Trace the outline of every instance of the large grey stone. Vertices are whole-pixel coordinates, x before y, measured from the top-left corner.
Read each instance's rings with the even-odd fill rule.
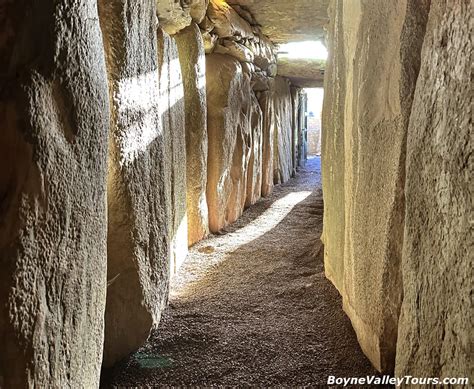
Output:
[[[306,164],[308,147],[307,134],[307,120],[306,116],[308,109],[308,97],[306,91],[301,91],[299,95],[298,116],[298,134],[297,157],[297,167],[304,167]]]
[[[0,62],[1,84],[0,111],[0,167],[0,388],[98,387],[102,354],[106,282],[106,187],[109,110],[105,64],[96,1],[85,0],[80,3],[59,0],[52,5],[48,2],[3,2],[0,27]]]
[[[251,131],[250,124],[254,106],[249,101],[249,97],[252,92],[249,76],[243,73],[240,63],[231,56],[219,54],[206,55],[206,84],[208,107],[208,136],[209,140],[207,198],[209,213],[209,223],[210,231],[217,232],[237,219],[243,211],[247,195],[247,170],[250,156],[251,142]]]
[[[472,182],[473,169],[472,102],[472,59],[468,54],[472,49],[472,34],[473,6],[468,2],[432,1],[422,56],[422,62],[415,93],[408,131],[405,193],[406,201],[406,211],[402,267],[404,296],[399,324],[396,365],[396,376],[412,375],[418,377],[469,377],[471,384],[474,379],[474,370],[472,354],[472,332],[474,327],[472,309],[472,277],[473,261],[472,250],[473,240],[472,217],[474,193]]]
[[[314,40],[323,39],[325,35],[325,28],[328,22],[328,16],[327,11],[329,0],[298,0],[298,2],[294,2],[286,0],[228,0],[228,4],[237,4],[246,7],[252,14],[258,23],[262,26],[262,30],[264,34],[269,36],[271,40],[277,43],[296,41]]]
[[[213,33],[217,34],[221,38],[228,38],[232,37],[251,38],[254,36],[252,28],[248,22],[244,19],[228,4],[224,1],[218,0],[210,0],[207,12],[207,16],[214,26]]]
[[[175,37],[178,47],[182,74],[183,78],[185,111],[187,186],[188,244],[191,245],[204,238],[209,232],[208,210],[206,197],[208,141],[207,130],[207,109],[206,92],[205,57],[204,46],[199,27],[194,24],[179,33]]]
[[[247,171],[247,191],[245,203],[246,207],[253,205],[260,199],[262,190],[262,167],[263,127],[263,114],[258,101],[253,91],[251,89],[249,96],[249,115],[248,115],[250,134],[251,138],[249,141],[250,150],[249,161]]]
[[[255,39],[251,41],[254,52],[254,63],[262,70],[266,71],[270,65],[276,63],[277,60],[276,55],[277,50],[271,41],[265,36],[259,32],[259,34],[255,36]]]
[[[190,5],[190,15],[195,23],[201,23],[204,19],[206,15],[207,9],[209,2],[209,0],[189,0],[190,2],[189,7]]]
[[[292,101],[290,83],[287,79],[279,76],[275,78],[273,94],[273,105],[275,118],[274,139],[274,143],[273,150],[274,154],[273,169],[274,183],[278,184],[286,182],[291,176],[293,172],[292,155],[292,120],[293,116],[292,111]]]
[[[292,85],[291,88],[291,98],[292,122],[291,147],[292,169],[292,175],[296,174],[297,160],[298,133],[298,121],[299,99],[299,94],[301,89],[296,87]]]
[[[166,208],[168,223],[170,248],[169,252],[170,270],[170,275],[173,276],[184,262],[188,251],[188,227],[187,218],[186,151],[185,128],[185,101],[182,76],[177,44],[174,39],[160,28],[158,32],[158,71],[159,79],[161,120],[163,132],[165,163],[164,161],[166,197],[169,201]]]
[[[279,57],[278,60],[277,67],[278,75],[288,78],[295,86],[306,88],[311,88],[322,87],[324,82],[326,61],[325,60],[303,59],[295,59],[284,57]],[[329,40],[331,44],[333,44],[333,40]]]
[[[250,49],[239,43],[231,40],[224,40],[222,43],[217,45],[214,50],[214,53],[225,54],[232,56],[241,62],[247,62],[252,63],[254,59],[254,55]]]
[[[173,35],[191,24],[192,20],[191,9],[189,2],[190,0],[156,0],[156,9],[160,27],[167,33]],[[193,12],[195,16],[198,16],[199,10],[195,8]],[[194,7],[199,7],[199,1]],[[196,1],[191,0],[194,4]]]
[[[400,261],[403,243],[405,144],[414,86],[419,68],[419,58],[424,35],[423,24],[428,11],[427,2],[411,1],[389,2],[382,7],[378,1],[353,1],[335,5],[332,34],[337,51],[332,54],[328,83],[335,82],[336,91],[329,89],[328,102],[325,107],[325,122],[331,119],[324,144],[327,154],[323,169],[326,185],[331,181],[341,186],[342,157],[344,160],[344,225],[341,220],[341,210],[334,210],[341,205],[340,191],[329,189],[326,207],[334,211],[325,217],[324,241],[330,245],[326,262],[328,273],[342,291],[344,308],[350,318],[364,352],[379,371],[392,372],[394,368],[398,323],[402,294]],[[339,245],[342,240],[339,228],[344,228],[344,260],[341,266]],[[341,159],[332,162],[327,160],[337,156]],[[344,132],[344,140],[339,136],[342,127]],[[340,106],[340,98],[344,98],[344,106]],[[340,86],[344,76],[346,85]],[[383,26],[378,34],[373,33]]]
[[[322,176],[324,205],[323,222],[323,231],[321,239],[324,244],[324,259],[325,275],[341,293],[343,289],[345,232],[344,191],[345,184],[344,171],[345,152],[344,145],[344,126],[345,92],[346,85],[345,72],[343,13],[343,0],[337,0],[330,3],[329,15],[331,22],[328,32],[329,52],[333,54],[329,56],[326,68],[322,117],[322,151],[321,155],[322,165]]]
[[[155,26],[156,8],[154,3],[146,0],[128,0],[114,1],[102,0],[99,7],[107,58],[112,109],[111,141],[109,147],[108,208],[108,255],[107,268],[108,280],[104,353],[104,366],[110,366],[142,345],[152,328],[158,324],[162,310],[167,302],[169,273],[169,215],[166,211],[171,203],[165,184],[167,177],[164,151],[165,143],[161,121],[162,112],[169,108],[168,101],[160,101],[157,41]]]
[[[261,192],[262,196],[268,196],[272,193],[274,185],[273,180],[273,167],[275,120],[273,100],[274,80],[270,79],[269,82],[269,91],[258,92],[258,100],[263,114],[262,131],[262,187]]]

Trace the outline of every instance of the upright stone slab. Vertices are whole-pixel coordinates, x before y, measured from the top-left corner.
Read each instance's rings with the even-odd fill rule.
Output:
[[[468,55],[472,48],[472,32],[473,8],[469,1],[452,2],[446,1],[432,2],[422,56],[422,60],[408,129],[406,174],[406,213],[402,267],[404,296],[399,324],[396,365],[396,376],[411,375],[417,377],[469,377],[471,384],[474,379],[474,369],[472,359],[472,331],[474,327],[472,311],[472,272],[473,264],[472,249],[473,235],[472,231],[473,187],[472,182],[473,160],[472,113],[472,58]]]
[[[165,149],[165,175],[166,199],[170,200],[166,208],[169,232],[170,250],[170,276],[174,275],[185,260],[188,252],[188,235],[186,200],[186,152],[185,129],[185,105],[183,83],[177,45],[174,39],[165,32],[159,28],[158,35],[158,66],[160,97],[160,109]]]
[[[376,368],[382,372],[392,372],[394,368],[398,323],[402,294],[401,270],[400,265],[403,240],[405,152],[407,130],[413,92],[418,70],[419,57],[424,36],[424,29],[417,26],[427,13],[427,3],[413,0],[383,3],[374,0],[343,2],[344,51],[346,84],[344,122],[345,236],[343,289],[343,306],[351,320],[363,350]]]
[[[161,116],[168,107],[168,101],[160,101],[155,3],[145,0],[125,0],[115,1],[101,0],[99,10],[107,56],[112,114],[111,137],[109,147],[108,208],[108,280],[104,353],[104,366],[110,366],[142,345],[152,328],[158,324],[162,310],[167,301],[169,273],[169,235],[168,222],[169,216],[166,212],[171,203],[166,188],[166,168],[164,150],[165,141],[161,124]]]
[[[206,70],[208,113],[208,133],[209,143],[208,166],[207,198],[209,213],[209,223],[210,231],[217,232],[230,223],[234,221],[242,214],[247,194],[247,170],[250,156],[251,140],[250,118],[252,113],[252,105],[249,99],[251,93],[250,78],[242,72],[242,68],[239,62],[231,56],[220,54],[206,55]]]
[[[272,192],[274,184],[273,183],[273,166],[275,121],[273,98],[273,93],[274,89],[273,85],[273,81],[269,81],[270,88],[268,91],[258,92],[258,99],[263,114],[262,149],[262,187],[261,192],[262,196],[269,196]]]
[[[292,116],[292,135],[291,133],[292,139],[291,147],[292,155],[292,177],[296,173],[297,161],[298,134],[298,121],[299,99],[299,93],[300,89],[296,87],[292,86],[291,88]]]
[[[179,58],[183,80],[185,111],[186,165],[187,188],[188,242],[190,246],[207,236],[209,229],[208,210],[206,196],[208,147],[207,120],[206,80],[205,73],[205,55],[202,37],[198,26],[194,24],[175,36],[179,52]]]
[[[245,207],[248,207],[256,203],[259,198],[260,200],[262,189],[262,137],[263,115],[257,99],[253,91],[251,89],[249,98],[250,100],[248,122],[251,137],[250,142],[250,151],[247,173],[247,190],[245,203]]]
[[[103,331],[106,285],[106,203],[107,145],[109,118],[106,71],[96,1],[84,0],[80,4],[59,0],[53,6],[46,2],[3,2],[0,29],[0,72],[2,76],[0,96],[0,199],[0,388],[48,387],[98,387],[102,355]]]
[[[342,294],[343,287],[345,232],[345,188],[344,165],[345,161],[344,128],[345,94],[346,90],[344,44],[343,8],[344,0],[333,0],[329,6],[330,24],[328,32],[329,56],[326,67],[322,116],[322,151],[321,155],[322,165],[322,178],[324,203],[323,230],[321,239],[324,244],[324,259],[325,275]]]
[[[307,122],[306,118],[307,106],[307,95],[304,91],[299,94],[298,117],[298,134],[297,157],[297,167],[303,167],[306,165],[307,155]]]
[[[293,170],[292,136],[293,128],[292,118],[293,118],[292,100],[289,80],[283,77],[277,76],[275,79],[273,95],[274,101],[273,100],[275,120],[274,141],[274,156],[273,167],[274,183],[278,184],[286,182],[292,176]]]

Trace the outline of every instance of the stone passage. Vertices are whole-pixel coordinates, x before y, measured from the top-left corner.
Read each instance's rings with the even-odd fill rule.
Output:
[[[102,370],[114,369],[109,382],[131,384],[172,384],[287,385],[324,384],[327,375],[358,376],[373,372],[368,364],[381,373],[422,377],[464,377],[473,381],[472,338],[473,199],[472,72],[473,1],[462,0],[2,0],[0,12],[0,388],[98,388]],[[313,158],[305,170],[312,123],[310,89],[324,86],[322,136],[312,140],[321,148],[321,178]],[[187,276],[177,275],[190,250]]]
[[[318,157],[308,160],[306,168],[285,184],[275,189],[273,195],[260,201],[220,235],[199,243],[192,248],[187,261],[172,286],[169,309],[165,310],[159,329],[153,333],[145,345],[105,378],[104,384],[121,386],[146,385],[306,385],[327,384],[327,375],[344,376],[376,374],[359,347],[349,321],[342,311],[340,297],[324,275],[321,244],[318,237],[322,229],[322,196]]]

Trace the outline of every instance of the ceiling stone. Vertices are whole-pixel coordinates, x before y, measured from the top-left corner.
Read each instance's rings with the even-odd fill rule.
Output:
[[[257,21],[262,27],[263,33],[269,36],[272,41],[276,43],[285,43],[297,41],[314,40],[324,40],[325,33],[324,29],[328,22],[328,15],[327,11],[329,0],[228,0],[228,4],[238,4],[247,7],[252,13]]]
[[[289,78],[293,85],[304,88],[319,87],[323,86],[325,62],[324,60],[303,59],[295,59],[281,58],[278,58],[278,75]]]

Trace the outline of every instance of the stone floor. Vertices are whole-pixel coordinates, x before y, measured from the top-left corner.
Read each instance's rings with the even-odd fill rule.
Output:
[[[343,377],[372,375],[376,373],[361,351],[349,321],[341,309],[341,299],[336,290],[324,276],[321,241],[323,207],[319,156],[308,160],[307,166],[286,184],[276,187],[273,194],[247,210],[241,218],[220,235],[211,237],[193,247],[185,264],[173,281],[169,307],[165,312],[159,327],[140,350],[111,370],[103,372],[102,387],[149,386],[271,386],[305,386],[326,385],[328,375]]]

